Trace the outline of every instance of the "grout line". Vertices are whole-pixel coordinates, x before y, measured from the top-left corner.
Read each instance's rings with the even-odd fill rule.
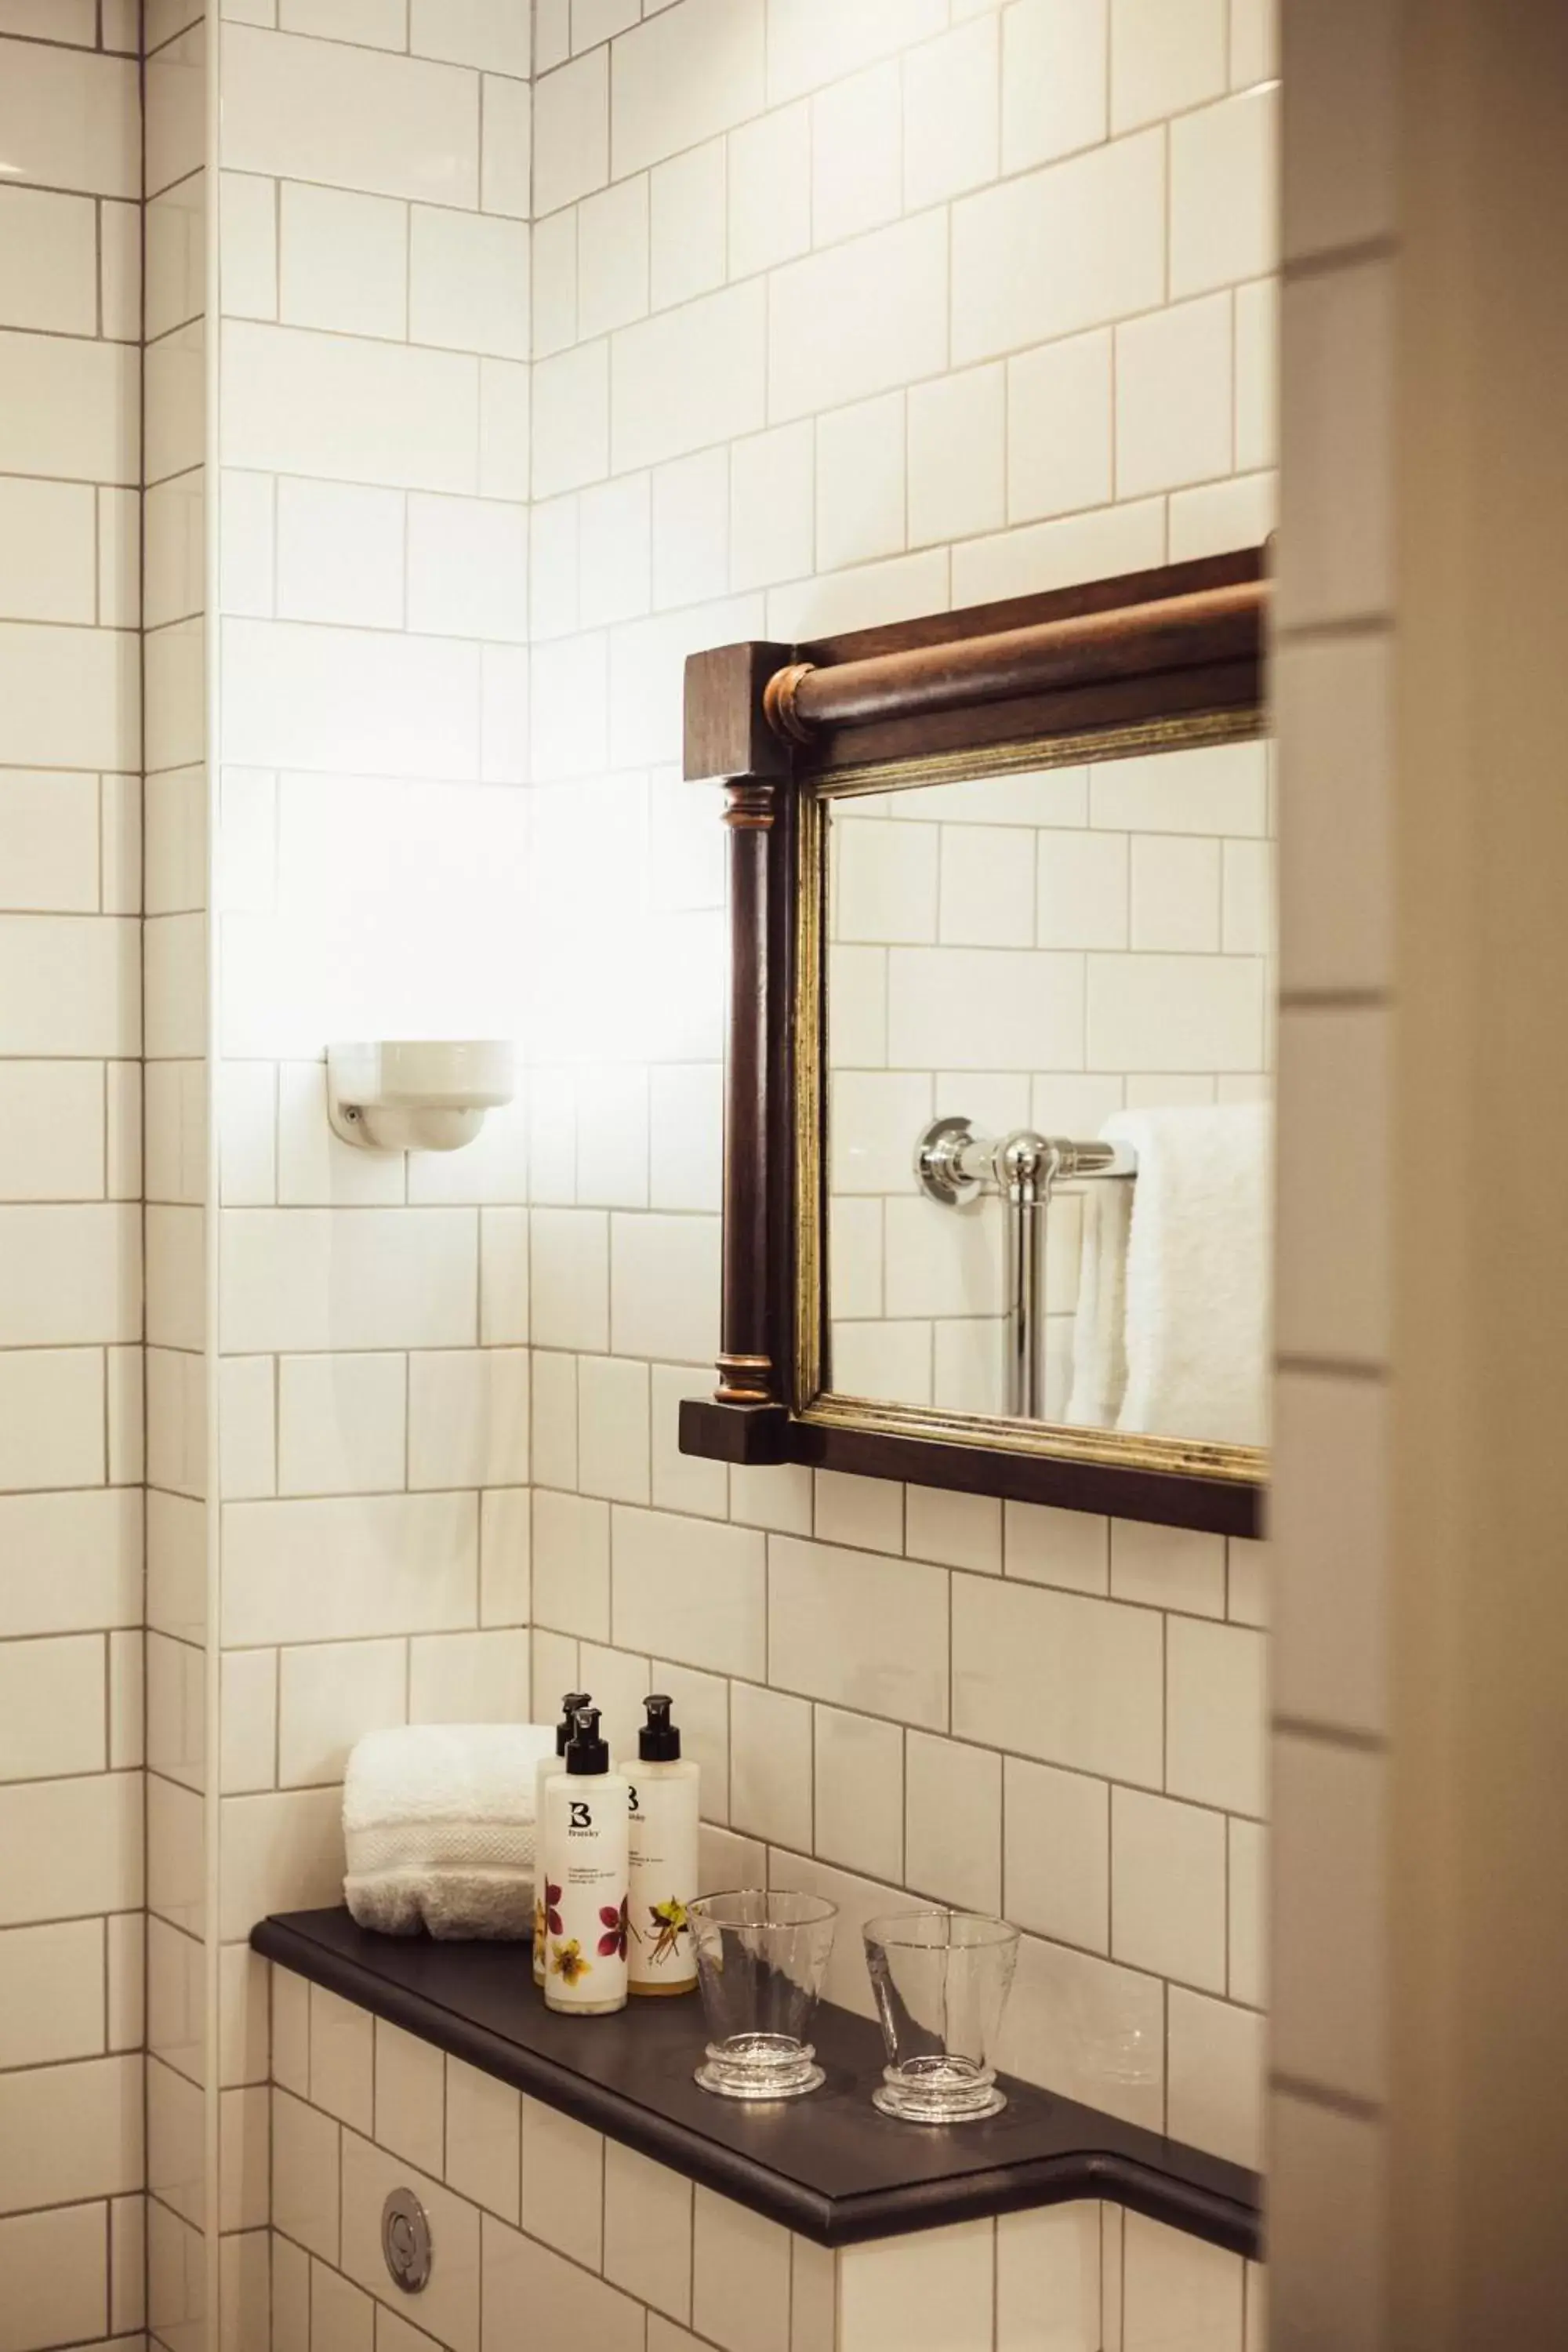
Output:
[[[1345,2118],[1373,2124],[1381,2123],[1387,2112],[1384,2103],[1348,2093],[1297,2076],[1271,2070],[1268,2076],[1268,2087],[1277,2094],[1334,2113]]]
[[[71,42],[49,38],[48,37],[5,30],[0,37],[0,55],[8,44],[26,49],[51,49],[65,57],[79,60],[90,58],[101,53],[101,15],[100,15],[100,31],[93,42]],[[109,56],[130,62],[129,52],[107,52]]]
[[[1276,626],[1274,635],[1277,646],[1310,646],[1346,640],[1384,639],[1392,637],[1394,625],[1393,614],[1386,611],[1370,610],[1364,614],[1293,623],[1287,619]]]
[[[1392,1746],[1386,1735],[1313,1721],[1276,1713],[1269,1717],[1268,1729],[1275,1738],[1297,1739],[1316,1746],[1376,1757],[1388,1756]]]
[[[1396,262],[1403,249],[1400,238],[1391,235],[1372,236],[1325,248],[1309,255],[1283,256],[1278,266],[1278,276],[1286,287],[1375,264]]]
[[[1353,1011],[1382,1011],[1391,1009],[1396,1000],[1388,989],[1344,987],[1311,989],[1285,988],[1280,990],[1278,1001],[1279,1012]]]
[[[1283,1352],[1276,1356],[1274,1368],[1277,1373],[1352,1381],[1375,1385],[1386,1385],[1392,1377],[1389,1366],[1379,1362]]]
[[[1117,2232],[1119,2277],[1118,2311],[1119,2334],[1124,2345],[1127,2296],[1127,2213],[1123,2208],[1120,2228]]]

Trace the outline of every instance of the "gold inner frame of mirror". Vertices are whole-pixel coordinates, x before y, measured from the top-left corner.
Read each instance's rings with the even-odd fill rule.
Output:
[[[1265,713],[1255,709],[1140,724],[1134,728],[850,768],[807,781],[799,791],[794,1032],[794,1128],[795,1160],[794,1412],[800,1420],[819,1425],[1136,1469],[1183,1472],[1252,1486],[1267,1482],[1269,1455],[1266,1448],[975,1414],[852,1396],[820,1385],[828,1317],[826,1167],[826,1004],[824,980],[828,875],[829,805],[836,800],[932,785],[1254,739],[1265,732]]]

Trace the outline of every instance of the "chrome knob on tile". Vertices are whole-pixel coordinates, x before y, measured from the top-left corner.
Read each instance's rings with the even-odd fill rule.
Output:
[[[947,1206],[963,1205],[976,1198],[982,1189],[983,1177],[964,1166],[964,1153],[975,1143],[972,1123],[967,1117],[944,1117],[932,1121],[917,1139],[914,1171],[923,1191],[932,1199]]]
[[[416,2193],[405,2187],[388,2193],[382,2213],[382,2247],[389,2273],[397,2286],[406,2294],[419,2293],[428,2284],[433,2263],[433,2246],[427,2217]]]

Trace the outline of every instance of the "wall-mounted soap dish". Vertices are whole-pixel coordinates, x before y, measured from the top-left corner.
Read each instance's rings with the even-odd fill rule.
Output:
[[[514,1091],[514,1052],[510,1041],[462,1040],[335,1044],[328,1048],[328,1110],[331,1129],[343,1141],[358,1148],[383,1150],[452,1150],[476,1139],[487,1111],[511,1101]]]

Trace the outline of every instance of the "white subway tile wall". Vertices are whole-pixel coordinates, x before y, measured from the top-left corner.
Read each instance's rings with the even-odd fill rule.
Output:
[[[0,2239],[9,2283],[0,2337],[11,2351],[136,2336],[144,2325],[143,1651],[142,1073],[141,292],[142,131],[135,25],[76,1],[0,9],[0,1844],[7,1859],[0,1931]],[[150,625],[184,611],[166,561],[147,585]]]
[[[858,1921],[902,1890],[1008,1907],[1026,1927],[1008,2063],[1231,2154],[1256,2147],[1260,1776],[1257,1559],[925,1494],[685,1461],[673,1425],[715,1345],[723,893],[711,798],[678,781],[680,662],[701,644],[858,625],[1256,539],[1271,515],[1272,52],[1258,9],[1217,38],[1220,11],[919,0],[147,0],[146,169],[140,163],[132,10],[12,0],[0,17],[0,1540],[25,1572],[0,1577],[0,1987],[50,1987],[44,2074],[0,2074],[5,2146],[38,2145],[49,2203],[0,2170],[0,2238],[25,2280],[0,2335],[10,2352],[153,2334],[171,2352],[289,2344],[396,2334],[373,2231],[384,2185],[415,2167],[448,2251],[422,2325],[452,2352],[475,2352],[517,2298],[602,2343],[826,2346],[877,2352],[900,2304],[871,2249],[839,2270],[712,2198],[693,2200],[691,2273],[646,2236],[683,2190],[503,2097],[322,2002],[269,1994],[244,1939],[258,1914],[335,1896],[342,1759],[373,1725],[536,1708],[586,1676],[623,1740],[650,1676],[671,1685],[704,1766],[710,1866],[825,1885],[844,1906],[834,1993],[864,2007]],[[1074,991],[1073,1123],[1114,1107],[1080,1066],[1171,1077],[1118,968],[1255,961],[1262,788],[1226,785],[1177,842],[1132,770],[1004,821],[1095,845],[1003,911],[1006,949]],[[964,2231],[921,2249],[919,2301],[990,2345],[1017,2342],[1042,2279],[1082,2342],[1142,2341],[1167,2305],[1238,2352],[1243,2280],[1099,2214]],[[451,1164],[362,1160],[326,1129],[322,1057],[338,1037],[509,1034],[526,1046],[532,1097]],[[856,941],[899,970],[863,1025],[930,1029],[929,953],[976,950],[986,844],[932,869],[931,931]],[[1375,290],[1300,317],[1315,365],[1377,373]],[[1189,1016],[1226,1026],[1205,1073],[1256,1074],[1261,1007],[1202,1000]],[[1378,582],[1377,508],[1362,517],[1353,583],[1322,552],[1311,595]],[[148,2207],[142,2210],[140,1908],[145,1893]],[[604,2208],[588,2243],[558,2191],[570,2159]],[[873,1146],[892,1107],[871,1090],[842,1109]],[[1365,433],[1364,387],[1335,375],[1346,433]],[[145,1219],[134,1062],[144,1047]]]
[[[282,1970],[272,1970],[270,2344],[279,2352],[385,2351],[480,2352],[536,2332],[615,2352],[1261,2352],[1262,2272],[1236,2257],[1110,2207],[1084,2202],[873,2242],[833,2253],[649,2160]],[[429,2286],[412,2306],[390,2280],[379,2249],[381,2200],[392,2186],[412,2187],[431,2221],[437,2262]],[[261,2263],[255,2291],[265,2312],[268,2282]]]
[[[323,1053],[339,1036],[521,1034],[523,988],[512,943],[525,835],[530,305],[530,8],[518,0],[409,9],[401,0],[250,0],[218,10],[172,0],[148,8],[146,677],[148,1478],[150,2188],[146,2323],[171,2352],[192,2352],[208,2326],[246,2351],[268,2339],[269,2168],[288,2219],[287,2125],[269,2160],[268,1988],[244,1941],[263,1911],[335,1897],[342,1881],[339,1781],[353,1740],[380,1724],[527,1713],[530,1685],[526,1155],[521,1102],[458,1167],[416,1171],[348,1151],[326,1128]],[[117,856],[120,802],[105,794],[101,902],[30,854],[16,874],[51,986],[5,1046],[28,1056],[138,1052],[139,1027],[116,1016],[111,985],[135,942],[89,951],[87,912],[137,913]],[[58,456],[68,397],[104,482],[135,481],[108,376],[32,361],[7,338],[0,366],[38,394],[5,472],[79,478]],[[125,1322],[87,1310],[79,1278],[74,1314],[100,1346],[81,1404],[120,1463]],[[47,1226],[33,1234],[0,1312],[26,1326],[54,1251],[92,1268],[107,1242]],[[89,1530],[41,1517],[71,1571],[61,1635],[131,1602],[79,1561]],[[426,2154],[411,2070],[390,2060],[353,2120]],[[76,619],[74,573],[29,565],[35,631]],[[79,1876],[108,1832],[82,1822],[45,1917],[84,1912]],[[100,769],[93,676],[71,698],[76,734],[47,762]],[[126,1123],[113,1088],[81,1108],[110,1171],[124,1167]],[[357,2290],[329,2283],[304,2302],[321,2341],[352,2332]],[[214,189],[219,375],[208,398],[205,215]],[[78,1216],[106,1192],[60,1144],[53,1182]],[[208,845],[221,1031],[207,1043]],[[36,1793],[88,1790],[94,1759],[70,1755]],[[216,1966],[223,1995],[216,2066],[207,2053],[205,1982]],[[119,2294],[99,2334],[141,2327],[142,2304]],[[5,1164],[7,1213],[47,1197]],[[62,1348],[28,1360],[60,1388],[77,1355]],[[220,2178],[209,2210],[201,2150],[216,2120]],[[207,694],[222,708],[210,785],[204,771]],[[309,2207],[307,2228],[339,2248],[335,2177],[330,2217]],[[205,2243],[219,2241],[220,2306],[206,2305]],[[205,37],[216,40],[221,112],[206,102]],[[79,821],[76,773],[61,779],[61,822]],[[204,531],[218,601],[205,628]],[[219,1730],[215,1787],[205,1759],[209,1713]],[[128,1753],[110,1710],[106,1762]],[[47,684],[50,644],[23,646]],[[81,1672],[48,1642],[53,1676]],[[25,729],[18,764],[45,766]]]
[[[523,993],[513,944],[525,839],[523,717],[528,569],[530,17],[522,0],[461,7],[294,4],[225,25],[222,41],[220,299],[226,325],[216,431],[227,489],[245,485],[245,522],[222,526],[226,558],[242,531],[257,541],[237,595],[223,567],[221,864],[238,877],[222,915],[224,998],[219,1341],[226,1367],[246,1366],[256,1436],[225,1496],[226,1640],[276,1689],[277,1749],[265,1788],[331,1787],[359,1729],[457,1708],[466,1685],[504,1713],[525,1707],[529,1515],[507,1504],[528,1479],[527,1289],[515,1203],[525,1198],[521,1115],[497,1118],[484,1146],[447,1170],[360,1158],[329,1135],[321,1060],[331,1040],[357,1034],[521,1034]],[[451,1633],[468,1645],[439,1657],[424,1636]]]
[[[858,1919],[900,1892],[1005,1906],[1026,1929],[1008,2058],[1023,2069],[1232,2153],[1256,2154],[1260,2089],[1258,1874],[1264,1723],[1255,1548],[1119,1527],[1086,1519],[1011,1512],[1005,1555],[1001,1507],[879,1485],[683,1461],[674,1423],[713,1346],[721,880],[711,804],[676,779],[681,655],[726,637],[808,635],[1255,541],[1271,519],[1272,101],[1267,42],[1230,54],[1223,8],[1058,7],[676,3],[574,11],[535,58],[532,810],[534,1665],[538,1707],[580,1674],[621,1708],[644,1670],[679,1668],[704,1748],[709,1822],[765,1849],[773,1878],[824,1885],[844,1904],[833,1991],[866,2007]],[[847,1060],[833,1106],[865,1347],[846,1346],[839,1384],[930,1395],[977,1360],[920,1232],[881,1234],[938,1077],[998,1115],[1098,1124],[1118,1104],[1252,1091],[1268,1070],[1267,761],[1250,750],[1212,758],[1174,815],[1163,762],[1072,772],[896,808],[900,870],[846,858],[839,907]],[[1039,967],[1040,990],[1008,1060],[964,1008],[942,1033],[945,972],[970,952],[979,982],[1005,961]],[[1182,1035],[1152,1018],[1142,968],[1163,1006],[1181,995]],[[1012,1106],[997,1070],[1052,1076]],[[904,1319],[893,1350],[875,1344],[889,1296]],[[910,1380],[908,1334],[925,1330],[925,1369]]]
[[[1008,1574],[1075,1587],[1097,1537],[1100,1569],[1081,1600],[994,1588],[1000,1538],[937,1497],[868,1487],[682,1462],[673,1438],[679,1397],[701,1391],[710,1330],[714,1132],[705,1124],[708,1176],[658,1218],[659,1147],[634,1104],[680,1101],[695,1072],[668,1020],[627,1017],[652,983],[681,1006],[719,980],[718,941],[704,908],[606,868],[608,810],[641,841],[666,828],[680,651],[761,625],[787,635],[1174,554],[1165,500],[1268,463],[1267,385],[1257,382],[1273,214],[1262,96],[1231,114],[1221,11],[1169,40],[1131,19],[1072,50],[1058,13],[1023,5],[994,25],[947,29],[946,9],[713,9],[682,0],[638,25],[626,11],[587,24],[541,82],[535,208],[534,709],[536,1002],[534,1282],[535,1651],[540,1706],[563,1677],[661,1653],[718,1677],[709,1818],[770,1844],[774,1875],[824,1875],[868,1907],[889,1887],[1006,1905],[1048,1953],[1110,1955],[1101,1973],[1131,1994],[1163,1973],[1229,2017],[1257,1983],[1256,1890],[1229,1886],[1226,1856],[1263,1811],[1256,1651],[1188,1652],[1183,1611],[1216,1606],[1177,1539],[1142,1530],[1140,1589],[1109,1599],[1103,1525],[1042,1529]],[[898,1182],[931,1090],[875,1071],[889,1060],[962,1070],[974,1023],[933,1054],[918,942],[1084,950],[1143,950],[1166,992],[1193,955],[1258,957],[1257,875],[1233,856],[1268,821],[1260,765],[1244,780],[1216,773],[1186,841],[1149,803],[1156,778],[1051,779],[1051,804],[1012,815],[1120,860],[1094,894],[1060,868],[1002,940],[984,842],[936,866],[936,827],[903,827],[930,866],[927,918],[906,936],[920,877],[906,876],[892,921],[868,898],[844,925],[872,960],[852,974],[870,1075],[840,1090],[837,1133],[874,1194]],[[1212,2112],[1182,2093],[1195,2135],[1228,2150],[1254,2145],[1256,2031],[1225,2070]],[[1164,1049],[1106,971],[1095,1005],[1104,1066],[1164,1082]],[[1262,1069],[1263,984],[1246,1007],[1195,1005],[1191,1019],[1227,1023],[1217,1062],[1178,1063],[1233,1079]],[[1024,1971],[1016,2035],[1020,2063],[1048,2050],[1049,1970]],[[1090,531],[1056,552],[1027,531],[1039,518],[1125,514],[1142,538]],[[1155,2000],[1143,2113],[1166,2117],[1166,2044]],[[889,1047],[882,964],[904,970],[910,1051]],[[763,588],[762,615],[708,612],[709,599]],[[847,1917],[840,1995],[865,2001]],[[1070,1113],[1098,1120],[1122,1095],[1078,1093]],[[1030,1831],[1033,1799],[1079,1862]],[[1003,1853],[1002,1766],[1021,1775]],[[1082,1087],[1084,1012],[1061,1066]],[[1186,178],[1166,196],[1167,152],[1181,136]],[[1187,283],[1166,281],[1166,237],[1186,256]],[[1111,1945],[1111,1865],[1124,1924]]]

